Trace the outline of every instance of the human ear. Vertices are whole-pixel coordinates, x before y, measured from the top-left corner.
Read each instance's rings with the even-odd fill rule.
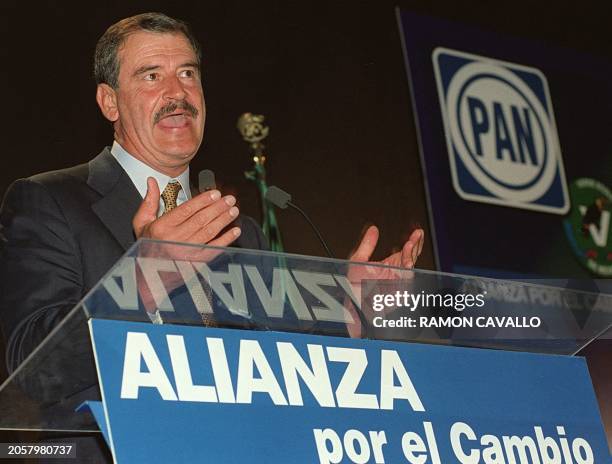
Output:
[[[118,121],[119,116],[117,101],[117,96],[115,90],[105,83],[102,83],[97,85],[96,96],[96,100],[105,118],[112,122]]]

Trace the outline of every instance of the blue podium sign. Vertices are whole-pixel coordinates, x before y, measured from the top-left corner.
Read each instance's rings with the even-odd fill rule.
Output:
[[[547,463],[609,463],[610,459],[599,412],[585,362],[581,358],[271,332],[154,324],[92,319],[90,325],[111,447],[117,463],[168,463],[191,462],[234,463],[255,462],[278,463]]]

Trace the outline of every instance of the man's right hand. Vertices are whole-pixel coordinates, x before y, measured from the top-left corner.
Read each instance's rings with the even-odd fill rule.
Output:
[[[158,218],[160,192],[157,182],[154,178],[147,178],[147,193],[132,222],[136,238],[144,238],[198,244],[208,244],[214,246],[228,246],[238,238],[241,232],[240,227],[234,227],[219,236],[220,232],[238,216],[240,210],[235,206],[236,198],[230,195],[222,197],[219,191],[213,190],[201,193]]]

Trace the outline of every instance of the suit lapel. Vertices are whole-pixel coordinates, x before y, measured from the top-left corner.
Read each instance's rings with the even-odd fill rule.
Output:
[[[132,219],[143,200],[127,174],[112,155],[107,147],[95,158],[89,162],[89,168],[88,185],[102,195],[101,199],[92,204],[93,211],[126,251],[135,241],[132,226]]]

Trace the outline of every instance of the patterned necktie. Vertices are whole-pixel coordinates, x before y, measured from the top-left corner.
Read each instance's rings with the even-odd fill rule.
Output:
[[[164,210],[161,215],[163,215],[167,213],[173,209],[177,207],[177,201],[178,195],[182,187],[180,183],[176,181],[170,181],[167,185],[161,194],[161,198],[164,204]],[[163,320],[158,309],[153,313],[147,312],[148,315],[152,322],[156,324],[163,324]]]
[[[163,214],[165,214],[171,211],[177,207],[177,201],[178,195],[182,187],[180,183],[176,181],[173,181],[168,183],[161,195],[165,208]]]
[[[172,182],[168,183],[161,195],[165,208],[162,215],[171,211],[177,207],[177,201],[178,195],[182,187],[180,183],[173,180]],[[197,308],[202,307],[201,300],[207,299],[212,308],[213,297],[212,299],[212,290],[206,282],[202,282],[202,287],[203,293],[201,292],[199,287],[192,288],[192,297]],[[216,327],[217,325],[213,314],[199,311],[202,319],[205,326],[212,327]]]

